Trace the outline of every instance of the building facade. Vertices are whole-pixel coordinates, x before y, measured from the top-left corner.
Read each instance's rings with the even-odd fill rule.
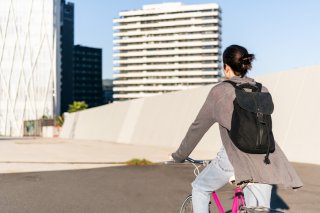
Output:
[[[111,79],[104,79],[102,83],[103,89],[103,102],[104,104],[108,104],[113,102],[113,80]]]
[[[73,100],[76,101],[84,101],[91,107],[99,106],[103,104],[102,93],[102,49],[98,48],[87,47],[79,45],[75,45],[73,50],[74,54],[73,67],[74,65],[74,77]]]
[[[60,107],[59,104],[60,87],[58,79],[60,79],[59,73],[60,65],[60,45],[60,0],[44,0],[40,1],[26,0],[0,0],[0,104],[0,135],[11,136],[22,136],[23,132],[23,120],[34,120],[43,117],[52,117],[59,112]]]
[[[114,27],[114,95],[114,100],[125,100],[151,96],[177,90],[183,90],[208,84],[217,83],[221,75],[221,10],[217,4],[208,4],[186,5],[179,3],[162,3],[164,4],[146,5],[141,9],[125,11],[119,13],[119,18],[114,19],[115,26]]]
[[[60,106],[61,106],[60,112],[62,113],[67,111],[69,106],[73,101],[73,89],[74,85],[73,58],[74,36],[74,4],[70,2],[65,3],[65,0],[61,0],[61,28],[60,26],[61,34],[61,102]]]

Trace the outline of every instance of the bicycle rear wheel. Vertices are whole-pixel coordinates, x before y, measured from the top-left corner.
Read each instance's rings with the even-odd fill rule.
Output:
[[[180,213],[193,213],[192,200],[192,195],[188,195],[190,196],[187,196],[185,200],[184,200],[180,209]]]
[[[193,210],[192,199],[192,195],[188,195],[185,200],[184,200],[180,209],[180,213],[194,213]],[[210,210],[210,206],[211,202],[209,202],[208,207],[208,209],[209,213],[211,212]]]

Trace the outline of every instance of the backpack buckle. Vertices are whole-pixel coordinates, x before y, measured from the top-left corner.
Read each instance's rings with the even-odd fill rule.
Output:
[[[259,112],[257,112],[257,117],[259,122],[261,123],[265,123],[263,116],[263,113]]]

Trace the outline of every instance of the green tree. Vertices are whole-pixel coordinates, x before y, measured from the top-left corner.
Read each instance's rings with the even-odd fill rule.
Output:
[[[74,101],[73,103],[69,105],[68,113],[69,111],[70,113],[80,111],[88,108],[88,106],[85,101]]]

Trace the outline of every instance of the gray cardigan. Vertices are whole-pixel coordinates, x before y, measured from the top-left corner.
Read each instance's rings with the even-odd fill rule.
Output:
[[[177,161],[181,161],[187,158],[203,136],[212,125],[217,122],[219,126],[220,133],[223,145],[225,148],[229,159],[234,168],[236,181],[237,182],[248,180],[253,180],[256,182],[272,184],[282,184],[287,187],[298,188],[303,186],[302,182],[277,143],[275,152],[271,153],[269,157],[271,164],[265,164],[263,161],[265,154],[248,154],[241,151],[233,144],[228,134],[228,131],[231,127],[231,121],[233,109],[233,101],[235,97],[235,91],[233,86],[228,83],[222,82],[211,89],[205,102],[195,120],[191,125],[179,148],[172,156]],[[240,84],[245,83],[250,83],[255,84],[255,82],[252,78],[233,76],[230,80]],[[263,86],[262,91],[265,92],[269,91]]]

